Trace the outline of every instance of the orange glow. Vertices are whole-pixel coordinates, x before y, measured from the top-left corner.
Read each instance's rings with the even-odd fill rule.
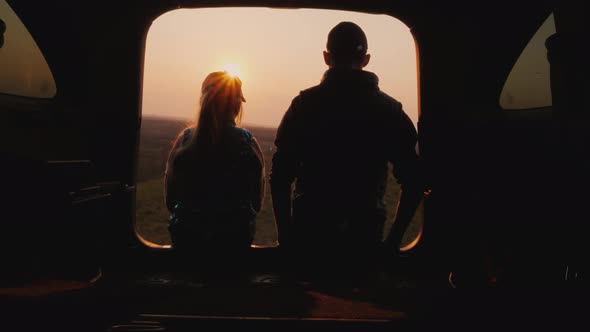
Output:
[[[412,35],[408,27],[394,17],[346,11],[308,9],[287,10],[264,8],[203,8],[173,10],[156,19],[149,30],[146,42],[143,89],[143,114],[188,119],[194,118],[200,96],[200,84],[209,73],[224,69],[243,80],[243,92],[247,99],[243,120],[243,124],[276,128],[292,100],[301,90],[318,84],[327,69],[322,54],[326,46],[327,33],[340,21],[353,21],[363,28],[369,41],[370,62],[365,69],[378,75],[381,90],[402,102],[404,109],[415,124],[418,118],[416,51]]]
[[[403,252],[407,252],[411,250],[415,247],[416,247],[420,240],[423,234],[423,228],[424,226],[422,225],[418,233],[414,239],[408,244],[405,246],[400,248],[400,251]]]
[[[227,71],[232,77],[237,77],[241,79],[243,78],[243,74],[242,70],[240,66],[234,63],[227,63],[223,68],[223,70]]]

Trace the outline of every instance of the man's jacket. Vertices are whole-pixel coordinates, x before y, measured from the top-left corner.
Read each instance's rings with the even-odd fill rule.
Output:
[[[376,212],[385,220],[385,210],[384,197],[387,180],[388,163],[392,163],[394,175],[402,187],[418,187],[418,157],[415,150],[417,135],[415,127],[402,108],[402,104],[378,89],[378,76],[368,71],[348,69],[329,69],[319,85],[303,91],[293,100],[278,129],[276,140],[276,152],[273,158],[271,181],[275,213],[284,214],[291,209],[290,195],[291,185],[295,181],[293,214],[297,215],[299,207],[313,210],[315,216],[332,216],[336,219]],[[295,220],[296,223],[305,224],[307,220]]]

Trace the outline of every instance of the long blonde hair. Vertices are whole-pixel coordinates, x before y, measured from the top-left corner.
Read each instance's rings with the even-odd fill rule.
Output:
[[[179,154],[183,154],[189,151],[193,151],[197,154],[210,152],[219,141],[223,129],[229,125],[240,125],[241,121],[243,108],[242,104],[245,100],[243,96],[241,88],[242,84],[241,80],[237,77],[229,75],[226,71],[217,71],[209,74],[202,83],[200,102],[200,111],[194,127],[196,131],[191,137],[189,141],[180,149]]]

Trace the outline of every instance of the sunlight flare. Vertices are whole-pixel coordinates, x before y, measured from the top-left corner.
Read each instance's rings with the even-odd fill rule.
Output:
[[[231,76],[241,78],[242,76],[242,71],[239,65],[238,65],[234,63],[229,63],[224,66],[223,67],[224,70],[228,72]]]

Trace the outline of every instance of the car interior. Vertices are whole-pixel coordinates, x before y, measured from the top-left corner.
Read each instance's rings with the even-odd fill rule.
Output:
[[[577,1],[526,1],[462,2],[458,1],[330,0],[196,0],[62,1],[0,0],[0,117],[3,215],[1,219],[0,322],[9,331],[195,331],[207,327],[297,331],[306,329],[360,331],[453,329],[478,330],[558,328],[562,330],[584,326],[589,282],[588,208],[590,129],[588,94],[587,7]],[[136,230],[136,193],[146,38],[152,22],[165,13],[178,9],[221,8],[269,8],[278,10],[329,9],[391,16],[409,26],[416,48],[419,115],[418,126],[420,155],[424,163],[428,189],[424,194],[424,221],[420,239],[384,264],[382,274],[370,289],[351,289],[334,280],[329,286],[299,283],[277,246],[252,246],[242,279],[225,270],[207,271],[197,262],[189,267],[180,262],[171,246],[154,244],[142,238]],[[526,48],[549,19],[553,27],[535,42],[541,47],[535,56],[545,69],[529,68]],[[25,49],[30,41],[14,41],[9,33],[13,27],[29,33],[33,41],[27,52],[9,53],[13,41]],[[519,84],[534,97],[521,99],[510,84]],[[524,67],[522,77],[509,78],[516,69]]]

